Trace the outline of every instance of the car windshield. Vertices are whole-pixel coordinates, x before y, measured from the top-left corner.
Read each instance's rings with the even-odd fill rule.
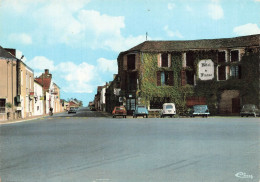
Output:
[[[197,105],[193,106],[193,107],[195,111],[200,110],[198,111],[203,111],[207,110],[207,106],[205,105]]]
[[[124,110],[124,108],[122,107],[117,107],[116,110]]]
[[[166,109],[173,109],[173,106],[171,105],[166,105]]]
[[[145,108],[145,106],[136,106],[139,108]]]
[[[256,106],[252,104],[246,104],[248,105],[244,105],[243,108],[246,109],[251,109],[256,108]]]

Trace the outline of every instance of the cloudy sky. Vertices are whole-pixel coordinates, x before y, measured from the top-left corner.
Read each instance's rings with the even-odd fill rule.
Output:
[[[119,53],[128,49],[146,40],[146,32],[148,32],[148,40],[187,40],[221,38],[226,38],[254,34],[260,34],[260,0],[0,0],[0,46],[7,48],[13,48],[21,51],[26,58],[25,63],[33,69],[35,76],[39,76],[45,69],[49,69],[53,76],[54,82],[60,86],[61,90],[61,97],[65,99],[73,97],[82,100],[86,106],[89,101],[93,100],[96,93],[97,86],[102,85],[113,80],[113,74],[117,74],[117,64],[116,60]]]

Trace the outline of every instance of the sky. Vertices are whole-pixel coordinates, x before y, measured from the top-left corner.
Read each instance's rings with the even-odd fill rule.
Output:
[[[5,48],[13,48],[26,58],[22,59],[28,66],[34,70],[34,75],[39,76],[45,69],[49,69],[54,81],[61,89],[61,98],[65,99],[76,98],[83,101],[83,105],[88,105],[88,102],[93,101],[94,97],[97,92],[97,86],[101,86],[113,80],[113,75],[118,73],[117,58],[120,52],[125,51],[145,41],[147,32],[147,40],[190,40],[203,39],[226,38],[255,34],[260,34],[260,0],[0,0],[0,45]]]

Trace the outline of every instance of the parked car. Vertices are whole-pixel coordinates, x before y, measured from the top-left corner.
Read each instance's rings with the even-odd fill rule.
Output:
[[[74,107],[70,107],[69,112],[68,110],[68,114],[72,113],[76,113],[77,111],[78,110]]]
[[[247,116],[252,116],[257,117],[255,116],[260,116],[260,111],[257,107],[256,105],[252,104],[246,104],[245,106],[244,104],[241,110],[240,115],[241,117],[245,116],[249,117]]]
[[[199,116],[208,117],[210,115],[209,110],[207,105],[194,105],[190,111],[190,116],[192,117]]]
[[[127,112],[124,106],[115,106],[113,112],[112,110],[113,118],[115,118],[117,116],[123,116],[123,118],[126,118]]]
[[[160,117],[163,118],[166,116],[174,117],[172,116],[176,115],[176,108],[174,103],[164,103],[163,105],[163,109],[161,110]]]
[[[135,111],[133,113],[133,118],[137,118],[138,116],[142,116],[148,118],[148,111],[146,107],[146,106],[141,105],[137,105]]]

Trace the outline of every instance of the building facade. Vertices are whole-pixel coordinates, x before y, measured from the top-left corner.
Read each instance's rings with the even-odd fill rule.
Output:
[[[18,97],[20,97],[19,108],[21,112],[21,116],[22,118],[26,118],[35,115],[33,114],[34,112],[34,71],[23,62],[20,59],[19,61],[18,70],[20,77],[19,81],[18,79],[19,84]]]
[[[155,109],[161,109],[164,102],[174,102],[177,107],[177,111],[181,114],[186,112],[190,106],[197,104],[207,104],[212,114],[238,114],[242,105],[250,103],[260,106],[260,86],[259,59],[260,35],[247,36],[231,38],[182,41],[146,41],[124,52],[121,52],[118,57],[118,74],[121,90],[120,94],[129,114],[131,114],[137,104],[145,104],[150,110]]]
[[[18,77],[17,72],[17,59],[7,51],[3,48],[0,45],[0,120],[3,120],[14,119],[18,117],[17,108],[17,104],[16,100],[17,96],[17,81]]]
[[[44,105],[44,97],[42,85],[35,80],[34,83],[34,113],[35,117],[37,115],[43,115]]]

